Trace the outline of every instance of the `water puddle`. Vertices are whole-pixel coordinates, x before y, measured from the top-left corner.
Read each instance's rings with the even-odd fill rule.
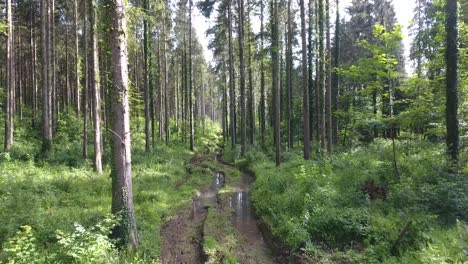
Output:
[[[232,223],[243,237],[247,246],[260,258],[256,260],[262,262],[268,260],[269,263],[274,263],[269,248],[264,240],[262,233],[259,228],[253,206],[250,200],[250,186],[254,180],[251,175],[245,174],[242,179],[241,182],[235,192],[233,192],[230,198],[230,206],[233,210]]]
[[[218,198],[217,195],[220,189],[224,186],[225,182],[225,174],[222,172],[217,172],[214,177],[211,187],[203,192],[199,194],[193,199],[192,206],[192,219],[202,216],[207,212],[207,208],[216,206],[218,202]]]

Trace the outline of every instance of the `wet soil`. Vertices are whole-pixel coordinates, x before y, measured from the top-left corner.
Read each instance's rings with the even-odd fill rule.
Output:
[[[229,175],[225,175],[223,168],[233,170],[233,166],[222,161],[222,156],[218,155],[216,159],[219,164],[220,170],[214,174],[213,181],[210,187],[193,195],[192,204],[181,210],[167,223],[163,227],[161,231],[162,241],[162,248],[161,263],[168,264],[190,264],[205,263],[208,259],[203,250],[204,224],[208,214],[227,215],[227,224],[234,227],[235,247],[230,250],[240,264],[262,264],[285,263],[276,257],[269,246],[269,241],[265,241],[261,230],[258,223],[253,206],[250,200],[250,186],[255,178],[250,174],[246,173],[239,179],[232,180]],[[221,237],[231,235],[221,228],[215,236]],[[230,187],[223,188],[227,181]]]

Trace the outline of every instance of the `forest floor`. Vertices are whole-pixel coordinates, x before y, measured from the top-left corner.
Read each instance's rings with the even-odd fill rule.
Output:
[[[161,229],[162,244],[161,259],[163,263],[240,263],[244,264],[255,263],[281,263],[275,257],[264,239],[256,218],[250,199],[250,186],[254,180],[252,174],[240,172],[234,165],[223,162],[222,155],[215,156],[207,155],[205,156],[198,156],[192,159],[192,166],[210,167],[209,171],[214,171],[213,180],[210,186],[199,192],[194,193],[191,205],[179,210]]]

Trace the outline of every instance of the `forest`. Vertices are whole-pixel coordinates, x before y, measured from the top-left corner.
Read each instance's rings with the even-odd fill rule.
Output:
[[[220,263],[232,264],[317,263],[405,263],[468,264],[468,0],[123,0],[0,0],[0,124],[3,146],[0,150],[0,264],[80,263],[152,263],[175,264]]]

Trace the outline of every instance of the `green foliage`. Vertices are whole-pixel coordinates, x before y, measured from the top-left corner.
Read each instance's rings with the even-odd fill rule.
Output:
[[[45,256],[41,255],[39,251],[36,246],[36,240],[33,234],[31,226],[22,226],[20,231],[17,232],[15,237],[10,238],[3,246],[4,256],[8,264],[28,264],[45,263]]]
[[[446,229],[447,236],[453,236],[455,219],[461,219],[458,225],[466,228],[468,197],[463,189],[466,183],[463,179],[453,177],[447,174],[443,145],[414,140],[397,142],[398,161],[401,177],[395,175],[392,160],[392,148],[391,141],[379,140],[369,146],[356,148],[349,152],[335,155],[333,160],[322,160],[304,161],[300,155],[295,155],[278,169],[265,154],[257,152],[252,154],[256,162],[253,166],[257,179],[254,185],[252,197],[258,213],[266,223],[270,225],[275,235],[286,242],[294,250],[304,249],[311,256],[320,260],[331,259],[335,262],[339,259],[359,263],[382,263],[405,259],[412,254],[422,254],[428,250],[431,244],[441,239],[435,231]],[[454,248],[452,254],[464,254]]]

